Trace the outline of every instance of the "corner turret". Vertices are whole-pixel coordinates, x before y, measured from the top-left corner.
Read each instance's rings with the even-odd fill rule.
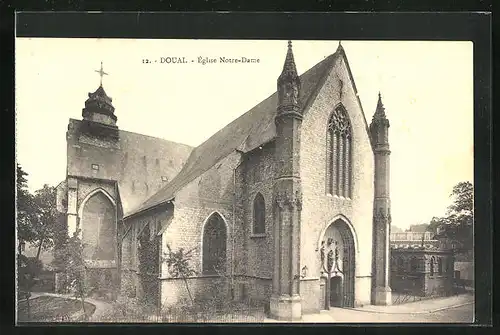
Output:
[[[278,114],[299,114],[296,116],[301,116],[299,112],[300,108],[299,103],[299,95],[301,86],[294,59],[292,48],[292,42],[288,40],[288,48],[282,72],[277,80],[278,102]]]

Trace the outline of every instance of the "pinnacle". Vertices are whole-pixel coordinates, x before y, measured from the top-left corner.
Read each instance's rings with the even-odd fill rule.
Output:
[[[378,99],[376,110],[374,116],[374,117],[381,118],[386,118],[385,109],[384,105],[383,105],[380,91],[379,90]]]
[[[339,42],[338,46],[337,51],[343,51],[344,50],[342,44],[341,45],[341,40],[339,40]]]
[[[287,76],[288,77],[293,77],[297,76],[298,77],[292,49],[292,43],[289,39],[288,43],[288,47],[282,73],[281,72],[280,78]]]

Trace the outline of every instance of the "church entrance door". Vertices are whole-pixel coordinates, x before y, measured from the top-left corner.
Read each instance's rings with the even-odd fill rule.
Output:
[[[325,295],[324,299],[325,303],[324,309],[329,309],[330,306],[341,307],[354,307],[354,301],[355,293],[354,289],[355,273],[355,253],[354,238],[350,228],[344,220],[338,219],[329,226],[325,232],[321,244],[320,255],[323,275],[327,277]]]
[[[342,292],[343,288],[342,285],[342,278],[339,276],[335,276],[330,279],[330,306],[335,307],[342,307]]]

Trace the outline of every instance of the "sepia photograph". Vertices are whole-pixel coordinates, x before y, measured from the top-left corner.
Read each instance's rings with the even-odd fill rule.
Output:
[[[16,323],[456,323],[471,324],[475,317],[474,262],[474,107],[473,42],[467,41],[143,39],[19,37],[15,39],[16,249],[12,255],[16,263]]]

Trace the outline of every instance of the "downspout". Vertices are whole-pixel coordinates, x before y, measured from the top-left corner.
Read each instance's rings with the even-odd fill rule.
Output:
[[[232,237],[231,264],[231,298],[234,299],[234,278],[235,266],[234,262],[235,256],[235,233],[236,211],[236,170],[240,167],[243,162],[243,159],[240,159],[240,161],[233,170],[233,218],[232,233]]]

